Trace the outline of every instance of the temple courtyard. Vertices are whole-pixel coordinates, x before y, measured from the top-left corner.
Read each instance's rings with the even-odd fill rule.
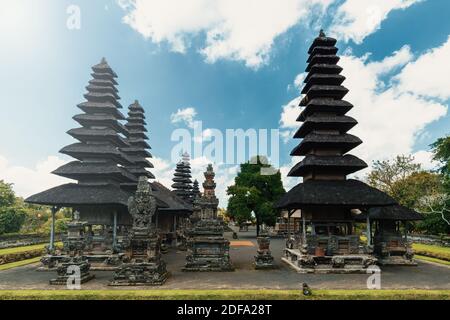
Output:
[[[91,271],[96,275],[94,279],[82,285],[82,289],[111,289],[115,290],[132,289],[140,290],[145,289],[248,289],[300,289],[303,282],[316,289],[366,289],[367,274],[300,274],[290,268],[281,261],[282,251],[286,241],[282,238],[272,238],[270,246],[278,268],[274,270],[254,270],[253,263],[257,247],[255,230],[251,229],[247,232],[239,232],[237,240],[231,239],[231,233],[224,234],[231,242],[230,255],[236,270],[232,272],[186,272],[180,271],[185,264],[185,252],[173,249],[162,256],[167,264],[167,269],[171,272],[171,276],[163,286],[137,286],[111,287],[107,285],[112,278],[112,272],[106,271]],[[418,267],[382,267],[381,282],[382,289],[441,289],[450,290],[450,267],[426,262],[418,261]],[[36,272],[37,264],[28,265],[7,270],[0,271],[0,290],[21,289],[64,289],[64,286],[49,285],[48,280],[56,276],[56,272]]]

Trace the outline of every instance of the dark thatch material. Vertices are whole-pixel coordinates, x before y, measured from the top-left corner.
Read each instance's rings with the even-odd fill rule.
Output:
[[[315,74],[309,77],[309,81],[305,83],[305,85],[302,91],[300,92],[303,94],[307,94],[312,85],[334,85],[338,86],[342,84],[346,78],[344,76],[336,74]]]
[[[305,121],[307,117],[308,117],[314,113],[320,112],[327,113],[336,113],[336,115],[341,116],[345,114],[354,107],[352,104],[346,101],[342,100],[337,100],[329,99],[321,98],[323,99],[316,98],[309,101],[305,109],[302,111],[296,121]]]
[[[102,176],[104,180],[113,179],[119,182],[137,182],[137,178],[132,174],[128,171],[121,167],[120,167],[113,163],[92,163],[77,161],[73,161],[68,163],[61,166],[51,173],[64,177],[77,180],[78,179],[84,179],[88,180],[94,178]]]
[[[291,153],[291,156],[299,156],[306,155],[312,148],[316,148],[319,146],[323,148],[339,148],[344,154],[362,143],[362,141],[357,137],[353,135],[349,134],[334,135],[330,134],[318,134],[310,133],[301,141],[299,145],[294,148]]]
[[[312,44],[308,50],[308,54],[314,54],[314,49],[317,47],[334,47],[337,42],[337,40],[333,38],[327,37],[325,35],[321,34],[319,37],[315,38]]]
[[[64,154],[69,155],[79,160],[81,160],[87,157],[93,158],[98,157],[99,159],[103,159],[106,157],[122,165],[126,165],[132,163],[132,160],[128,157],[120,152],[117,148],[111,145],[91,145],[79,143],[75,143],[62,148],[59,152]]]
[[[345,133],[355,126],[357,122],[354,118],[347,116],[337,116],[317,115],[313,115],[308,117],[302,125],[297,131],[294,136],[294,138],[304,138],[306,135],[315,130],[337,130],[340,134]]]
[[[110,141],[115,144],[119,146],[124,147],[128,146],[128,145],[124,138],[118,135],[117,132],[112,129],[91,129],[82,127],[80,128],[70,129],[67,133],[82,142],[87,141],[97,140]]]
[[[424,220],[423,216],[419,213],[406,207],[399,205],[392,205],[394,206],[380,207],[376,207],[368,209],[368,213],[364,212],[356,216],[356,220],[362,221],[366,221],[367,217],[367,214],[369,214],[370,220],[384,220],[407,221],[413,221]]]
[[[323,74],[336,75],[341,73],[343,69],[343,68],[337,65],[322,64],[318,64],[311,67],[311,71],[308,74],[305,79],[305,82],[308,82],[311,77],[316,74]]]
[[[155,181],[156,182],[151,183],[152,188],[154,195],[169,205],[165,208],[159,210],[168,213],[177,213],[175,212],[190,214],[193,209],[191,204],[178,197],[174,192],[170,190],[160,183]]]
[[[306,96],[304,97],[300,103],[300,106],[306,106],[309,100],[317,98],[331,98],[337,100],[341,99],[347,94],[349,90],[343,86],[329,85],[312,85],[308,91]]]
[[[349,180],[336,181],[310,180],[299,184],[283,195],[274,206],[279,209],[300,209],[305,207],[318,206],[336,206],[352,208],[359,208],[379,206],[387,206],[396,204],[395,200],[386,194],[376,189],[369,186],[361,181],[351,179]]]
[[[316,46],[318,47],[314,47],[310,55],[307,60],[307,63],[311,62],[312,58],[317,55],[336,55],[338,51],[338,48],[334,46]]]
[[[69,183],[49,189],[29,197],[25,201],[29,203],[57,206],[68,207],[83,205],[118,205],[127,206],[129,198],[131,194],[119,188],[118,186],[109,184],[101,185],[82,185],[74,183]]]
[[[83,126],[87,127],[92,126],[98,126],[103,124],[107,126],[124,135],[128,135],[128,130],[121,123],[116,120],[118,120],[115,116],[111,114],[107,115],[95,114],[78,114],[72,118]]]
[[[97,113],[110,114],[114,116],[118,120],[124,120],[125,116],[119,111],[115,105],[109,102],[99,102],[87,101],[77,105],[78,108],[87,113]]]
[[[310,56],[310,61],[305,71],[307,72],[311,71],[311,70],[314,65],[323,64],[328,64],[332,65],[338,63],[340,59],[339,57],[333,54],[334,55],[327,55],[318,54]]]
[[[367,164],[362,160],[357,157],[352,155],[336,156],[329,156],[307,155],[304,159],[293,167],[288,174],[288,176],[296,176],[298,177],[303,176],[309,172],[316,170],[320,172],[331,172],[336,171],[348,174],[354,173],[367,167]]]
[[[118,186],[109,184],[103,185],[81,185],[73,183],[69,183],[49,189],[40,193],[36,194],[25,199],[25,202],[36,204],[66,207],[81,206],[116,205],[128,207],[128,198],[134,194],[121,189]],[[161,197],[158,196],[158,193],[154,193],[156,203],[158,208],[169,208],[169,204],[163,201]]]

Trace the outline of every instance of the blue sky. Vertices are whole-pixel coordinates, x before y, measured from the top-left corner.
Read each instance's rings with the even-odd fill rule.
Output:
[[[351,94],[346,98],[355,105],[354,117],[361,122],[355,132],[365,141],[365,147],[354,151],[368,162],[402,153],[417,153],[417,160],[430,168],[428,145],[449,132],[450,117],[447,111],[450,96],[449,73],[450,2],[445,0],[390,0],[386,1],[358,0],[288,0],[284,1],[264,0],[254,5],[253,1],[216,0],[208,3],[203,0],[175,1],[103,1],[1,0],[0,27],[0,85],[2,93],[0,136],[0,178],[15,183],[15,190],[22,195],[40,191],[61,181],[47,173],[68,159],[57,151],[73,140],[64,132],[78,125],[70,118],[81,111],[75,106],[84,100],[82,96],[90,76],[90,67],[105,57],[118,75],[119,91],[124,107],[137,98],[146,109],[157,178],[168,185],[172,172],[171,151],[175,143],[170,140],[173,129],[187,126],[188,118],[175,123],[173,115],[187,108],[195,110],[194,119],[201,120],[204,128],[215,128],[223,131],[230,128],[280,129],[285,138],[280,141],[280,163],[284,174],[291,167],[289,153],[296,142],[289,138],[298,124],[283,120],[297,115],[301,110],[294,105],[300,90],[294,79],[300,79],[306,65],[307,49],[321,27],[338,38],[344,71]],[[80,29],[69,30],[66,26],[70,4],[80,8]],[[219,184],[230,184],[237,167],[217,165]],[[198,178],[208,159],[197,159],[194,175]],[[222,201],[226,201],[223,191],[218,191]],[[293,183],[286,179],[287,188]]]

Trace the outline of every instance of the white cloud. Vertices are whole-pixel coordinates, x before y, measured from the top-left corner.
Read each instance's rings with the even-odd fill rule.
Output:
[[[172,113],[170,117],[171,121],[171,123],[175,123],[173,124],[184,122],[188,127],[193,128],[194,126],[194,119],[197,114],[196,110],[192,107],[182,109],[178,109],[176,113]]]
[[[156,43],[168,42],[173,51],[184,53],[192,37],[201,34],[206,34],[206,42],[200,51],[208,62],[214,62],[220,59],[227,59],[239,61],[244,61],[247,66],[257,68],[266,62],[275,38],[285,32],[290,28],[300,22],[306,22],[323,13],[334,0],[217,0],[213,1],[209,0],[120,0],[119,3],[126,13],[123,21],[141,34]]]
[[[33,167],[29,168],[22,166],[17,166],[11,165],[5,157],[0,156],[0,179],[2,179],[8,183],[13,183],[13,188],[17,195],[25,198],[31,195],[48,189],[64,183],[73,182],[72,180],[66,179],[50,173],[60,166],[66,163],[66,161],[56,156],[48,156],[47,159],[40,161]]]
[[[445,66],[448,62],[448,55],[443,54],[447,48],[448,43],[439,48],[425,53],[415,60],[408,46],[402,48],[391,55],[380,61],[369,61],[370,54],[360,57],[349,55],[342,56],[339,64],[345,69],[342,73],[347,78],[344,84],[350,91],[344,99],[352,103],[354,107],[348,114],[356,119],[360,123],[350,132],[363,140],[363,144],[350,152],[360,157],[370,164],[373,160],[391,158],[399,154],[411,154],[418,137],[424,134],[427,125],[446,115],[448,107],[444,102],[439,102],[437,98],[444,97],[448,88],[440,87],[444,74],[448,74],[444,70],[440,71],[441,77],[418,77],[429,57],[433,57],[433,63],[438,66]],[[301,111],[291,103],[282,107],[280,122],[280,128],[292,129],[297,127],[295,119]],[[429,152],[422,150],[414,154],[418,162],[423,164],[426,169],[433,167]],[[441,90],[432,91],[426,96],[419,90],[426,81],[426,87],[437,87]],[[408,88],[418,88],[413,90]]]
[[[444,100],[450,99],[450,58],[450,36],[442,46],[433,49],[422,55],[415,61],[407,65],[402,72],[395,78],[400,82],[399,86],[402,90],[429,97],[435,97]]]
[[[428,170],[433,170],[438,168],[440,164],[439,163],[439,162],[433,160],[433,156],[432,152],[428,151],[420,150],[420,151],[413,153],[413,155],[415,162],[421,164],[423,169]]]
[[[347,0],[338,8],[334,19],[332,25],[329,29],[332,31],[332,35],[337,37],[346,41],[351,40],[358,44],[362,43],[365,38],[379,29],[381,24],[388,16],[391,11],[401,9],[405,9],[423,0]]]

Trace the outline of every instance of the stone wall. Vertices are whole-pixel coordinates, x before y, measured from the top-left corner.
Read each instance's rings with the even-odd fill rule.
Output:
[[[0,235],[0,249],[9,248],[32,245],[37,244],[48,243],[50,236],[43,234],[9,234],[7,235]],[[61,235],[56,233],[55,237],[55,241],[61,241]]]

